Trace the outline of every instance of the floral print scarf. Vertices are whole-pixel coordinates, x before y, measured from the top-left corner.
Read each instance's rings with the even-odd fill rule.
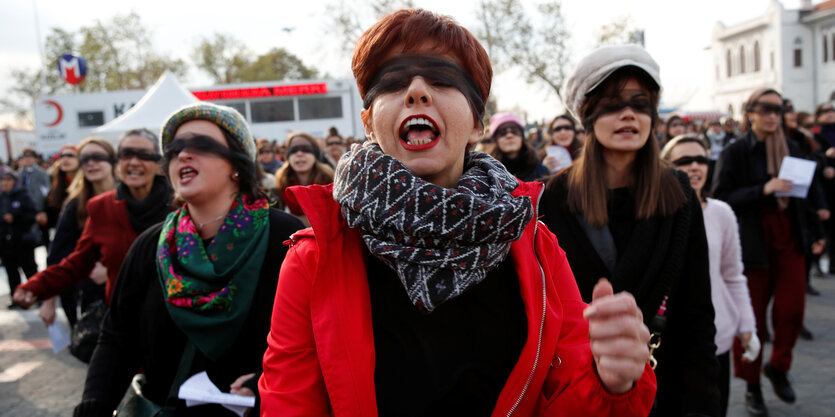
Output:
[[[175,323],[206,356],[214,360],[222,354],[237,335],[247,315],[258,281],[269,240],[269,204],[265,198],[249,202],[247,198],[239,196],[232,205],[215,237],[206,242],[201,239],[186,205],[168,215],[163,224],[157,247],[157,269],[168,311]]]

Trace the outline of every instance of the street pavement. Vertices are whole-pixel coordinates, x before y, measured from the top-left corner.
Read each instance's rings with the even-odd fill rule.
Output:
[[[86,372],[86,365],[71,356],[66,349],[56,354],[51,349],[46,328],[38,317],[36,309],[5,311],[9,298],[4,269],[0,273],[0,417],[38,417],[71,416],[73,407],[80,401]],[[763,377],[762,386],[770,417],[813,417],[835,416],[835,276],[829,275],[824,278],[812,278],[812,285],[822,292],[820,297],[807,296],[806,325],[814,334],[814,341],[799,340],[794,352],[794,362],[789,377],[797,391],[798,402],[792,405],[781,402],[774,394],[767,378]],[[728,416],[746,416],[744,401],[745,383],[735,378],[732,382]],[[37,258],[42,267],[44,255],[41,250]],[[59,318],[66,327],[65,317],[60,311]],[[767,355],[772,347],[767,343],[764,348]]]

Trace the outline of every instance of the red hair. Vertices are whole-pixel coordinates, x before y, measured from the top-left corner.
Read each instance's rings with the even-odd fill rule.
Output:
[[[421,9],[397,10],[383,17],[366,31],[357,42],[352,61],[352,70],[358,85],[360,96],[365,99],[367,84],[376,71],[393,48],[399,46],[404,54],[417,51],[429,41],[437,53],[448,53],[454,56],[475,81],[485,105],[490,91],[493,72],[487,53],[475,37],[465,28],[461,26],[450,16],[440,15]]]

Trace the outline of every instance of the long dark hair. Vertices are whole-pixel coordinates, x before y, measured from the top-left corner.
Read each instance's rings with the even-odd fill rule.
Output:
[[[604,154],[605,149],[595,136],[594,125],[596,120],[595,111],[600,101],[614,92],[621,91],[630,79],[635,79],[647,91],[653,106],[650,131],[643,147],[638,150],[633,165],[629,185],[635,197],[635,213],[637,219],[646,219],[659,214],[665,216],[673,213],[686,202],[686,196],[681,186],[671,170],[666,167],[659,157],[659,149],[653,138],[654,129],[658,119],[657,108],[660,94],[653,81],[645,72],[633,67],[624,67],[609,76],[603,84],[591,92],[581,111],[583,116],[583,124],[587,134],[586,144],[581,156],[570,169],[563,171],[563,175],[568,175],[567,182],[568,186],[567,201],[571,211],[582,214],[590,225],[598,227],[608,223],[607,199],[608,193]]]

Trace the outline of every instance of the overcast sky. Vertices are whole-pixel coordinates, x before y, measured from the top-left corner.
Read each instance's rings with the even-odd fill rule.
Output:
[[[350,57],[340,54],[336,38],[328,33],[325,9],[332,1],[317,0],[268,2],[245,0],[223,2],[184,0],[0,0],[0,96],[4,96],[11,83],[9,73],[12,68],[35,68],[40,61],[35,25],[36,7],[42,40],[53,26],[72,31],[101,19],[106,21],[114,15],[136,11],[154,36],[154,46],[157,51],[187,59],[200,38],[216,32],[228,33],[242,41],[256,53],[263,53],[272,47],[283,47],[302,58],[303,62],[335,77],[350,77]],[[629,15],[637,27],[645,29],[646,48],[659,63],[664,91],[663,100],[666,105],[680,105],[690,102],[691,110],[712,110],[712,104],[706,94],[713,68],[710,54],[704,50],[710,45],[712,31],[718,20],[730,25],[762,14],[772,0],[703,0],[698,2],[685,0],[563,0],[563,12],[572,35],[570,60],[575,63],[593,48],[596,33],[603,24]],[[531,121],[554,117],[562,108],[555,95],[539,85],[527,86],[517,73],[501,73],[494,78],[493,89],[500,110],[524,109]],[[474,11],[478,0],[414,0],[417,6],[455,17],[458,22],[474,31],[477,26]],[[193,69],[187,79],[181,80],[186,86],[205,86],[209,79]],[[783,5],[789,9],[798,7],[801,0],[783,0]],[[528,1],[528,8],[533,11],[533,2]],[[281,28],[295,28],[290,33]]]

